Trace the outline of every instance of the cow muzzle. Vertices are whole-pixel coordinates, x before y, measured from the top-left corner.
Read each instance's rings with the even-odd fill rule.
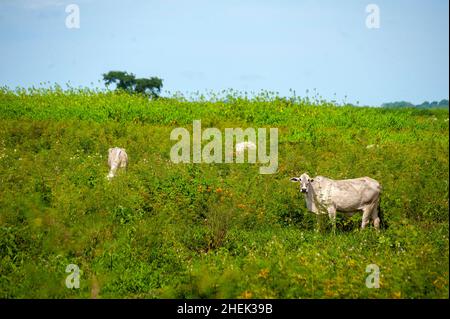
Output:
[[[302,188],[301,191],[303,193],[307,193],[307,189],[306,188]]]

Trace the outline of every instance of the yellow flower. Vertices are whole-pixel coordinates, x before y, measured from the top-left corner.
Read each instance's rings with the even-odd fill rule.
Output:
[[[267,278],[269,271],[268,269],[263,269],[259,272],[258,277],[263,278]]]
[[[42,219],[40,218],[35,218],[34,221],[34,225],[38,227],[42,225]]]
[[[241,298],[248,299],[252,297],[252,293],[249,291],[245,291],[241,294]]]
[[[393,293],[393,297],[394,299],[398,299],[401,298],[401,292],[399,291],[400,292],[395,292]]]

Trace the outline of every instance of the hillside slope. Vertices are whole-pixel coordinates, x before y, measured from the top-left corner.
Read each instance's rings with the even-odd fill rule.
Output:
[[[0,97],[0,298],[200,298],[448,298],[449,259],[448,252],[449,137],[448,110],[360,108],[304,99],[287,100],[265,95],[250,99],[231,94],[225,99],[189,101],[181,98],[153,100],[119,93],[50,90],[14,91],[2,89]],[[201,119],[203,128],[215,127],[222,131],[228,127],[279,128],[278,172],[271,175],[259,175],[259,164],[174,164],[170,159],[170,149],[176,142],[169,139],[172,129],[183,126],[192,133],[192,120]],[[288,178],[306,172],[338,179],[371,176],[383,185],[381,206],[386,227],[382,231],[358,230],[361,217],[358,213],[349,220],[339,217],[337,234],[325,228],[316,233],[316,217],[307,212],[304,199]],[[111,182],[107,182],[107,149],[114,146],[126,147],[130,160],[129,168]],[[81,269],[80,289],[67,289],[65,268],[74,263]],[[367,267],[374,263],[380,268],[380,289],[366,287]]]

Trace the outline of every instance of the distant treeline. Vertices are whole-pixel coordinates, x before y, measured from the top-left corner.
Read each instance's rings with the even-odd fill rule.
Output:
[[[448,108],[449,106],[449,100],[445,99],[444,99],[439,102],[437,101],[430,102],[426,101],[420,104],[416,105],[413,104],[409,102],[403,101],[394,102],[386,103],[382,104],[382,107],[389,108],[408,108],[406,107],[415,108],[421,108],[425,109],[432,108]]]

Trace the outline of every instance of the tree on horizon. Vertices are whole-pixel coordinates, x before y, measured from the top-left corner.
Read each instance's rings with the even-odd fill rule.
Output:
[[[130,93],[136,93],[145,95],[154,98],[158,98],[160,93],[163,86],[163,80],[157,77],[143,78],[137,78],[133,73],[129,73],[124,71],[110,71],[107,73],[103,74],[103,79],[107,87],[112,84],[115,84],[117,90],[122,90],[126,91]]]

